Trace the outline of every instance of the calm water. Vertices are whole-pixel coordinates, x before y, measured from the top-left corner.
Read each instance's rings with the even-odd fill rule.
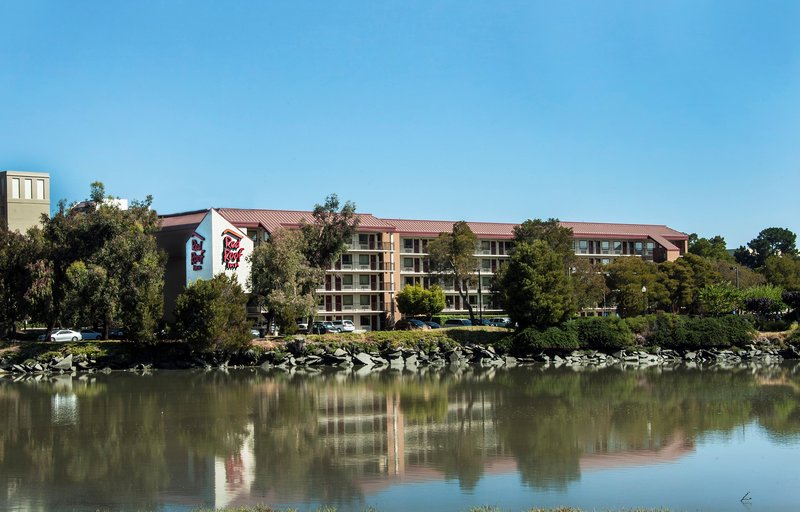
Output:
[[[673,510],[797,510],[800,506],[800,367],[785,366],[753,370],[621,370],[581,371],[534,368],[411,373],[387,372],[361,375],[345,372],[310,375],[274,373],[262,371],[121,373],[31,381],[0,380],[0,510],[187,510],[259,503],[308,510],[325,503],[341,510],[461,510],[486,503],[510,510],[568,505],[586,508],[667,507]],[[746,491],[752,498],[748,505],[739,502]]]

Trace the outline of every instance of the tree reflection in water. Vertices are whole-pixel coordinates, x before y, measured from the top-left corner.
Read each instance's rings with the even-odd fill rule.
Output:
[[[410,480],[455,479],[465,493],[474,490],[486,473],[517,471],[525,484],[537,489],[563,489],[587,468],[615,467],[677,460],[692,449],[697,438],[710,433],[729,434],[755,420],[777,441],[796,444],[800,430],[800,378],[791,366],[756,370],[584,370],[527,368],[492,370],[354,373],[329,371],[318,375],[267,373],[261,371],[120,373],[92,376],[87,380],[0,381],[0,484],[14,492],[0,493],[0,508],[87,508],[156,508],[171,501],[207,506],[222,503],[361,503],[375,491]]]

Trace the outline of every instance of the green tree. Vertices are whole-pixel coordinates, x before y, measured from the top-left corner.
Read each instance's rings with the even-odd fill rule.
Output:
[[[250,339],[249,324],[246,315],[247,296],[242,290],[235,277],[230,277],[224,274],[219,274],[210,280],[198,280],[190,284],[178,297],[175,308],[176,328],[179,335],[196,350],[206,352],[210,351],[239,349],[247,345]]]
[[[791,231],[785,228],[771,227],[761,231],[758,236],[749,242],[746,248],[742,246],[737,249],[734,254],[736,261],[751,268],[758,268],[763,267],[768,257],[774,255],[797,255],[796,240],[796,235]]]
[[[633,257],[619,258],[606,266],[607,275],[606,282],[616,302],[618,315],[625,317],[639,315],[647,311],[657,309],[669,309],[671,305],[669,291],[661,279],[657,264]]]
[[[800,290],[800,260],[797,256],[787,255],[771,255],[766,260],[763,269],[763,273],[769,283],[773,285],[781,287],[787,290]]]
[[[684,312],[693,313],[699,313],[698,294],[699,290],[705,286],[720,281],[720,277],[709,259],[689,253],[675,261],[661,263],[658,268],[660,273],[659,281],[667,289],[668,301],[664,301],[663,306],[667,307],[674,313]]]
[[[428,256],[432,272],[450,276],[454,279],[456,288],[463,302],[469,311],[470,319],[474,324],[474,311],[468,299],[468,290],[475,281],[474,273],[479,263],[475,255],[477,247],[477,238],[464,220],[454,223],[451,233],[442,233],[435,239],[428,242]]]
[[[251,273],[248,281],[252,292],[260,306],[264,306],[276,320],[282,333],[292,333],[296,328],[297,318],[307,318],[313,315],[316,308],[315,290],[324,277],[324,270],[311,266],[304,254],[304,238],[299,231],[277,230],[270,238],[268,242],[257,245],[250,257]]]
[[[107,337],[111,324],[124,324],[128,338],[144,341],[152,340],[163,311],[162,294],[165,258],[156,245],[155,234],[159,228],[159,220],[155,211],[151,209],[152,197],[148,196],[145,201],[133,201],[129,209],[121,210],[112,202],[103,202],[104,189],[102,183],[96,181],[91,187],[89,204],[81,208],[68,208],[64,201],[59,202],[57,213],[50,219],[44,219],[41,233],[32,232],[31,241],[38,258],[29,265],[32,279],[27,295],[35,317],[52,327],[57,322],[83,323],[102,326]]]
[[[570,278],[564,269],[562,255],[558,254],[545,240],[535,240],[517,244],[510,256],[507,264],[502,267],[499,278],[500,288],[506,308],[512,320],[522,329],[533,326],[541,328],[558,324],[565,321],[575,314],[577,308]]]
[[[698,291],[698,303],[703,314],[712,315],[717,316],[730,313],[741,308],[743,295],[741,291],[729,283],[724,282],[707,284]]]
[[[317,204],[312,213],[313,219],[312,223],[302,222],[301,229],[304,240],[304,255],[311,266],[324,270],[332,265],[347,249],[347,245],[352,239],[358,223],[355,204],[349,201],[340,207],[340,203],[337,194],[330,194],[323,205]]]
[[[0,332],[15,333],[17,324],[26,318],[28,311],[25,295],[31,284],[31,274],[28,267],[31,262],[31,245],[29,238],[15,231],[10,231],[0,228]]]
[[[515,244],[537,240],[545,241],[553,251],[562,256],[565,268],[569,268],[575,259],[575,255],[573,247],[573,232],[571,228],[561,226],[558,219],[551,218],[546,221],[539,219],[529,219],[513,229]]]
[[[743,289],[753,286],[767,284],[764,275],[736,262],[732,262],[720,260],[716,260],[711,263],[719,275],[722,282],[728,282]]]
[[[688,252],[712,260],[719,260],[731,262],[734,261],[732,256],[728,253],[724,237],[717,235],[711,238],[707,238],[699,237],[696,233],[689,234],[688,247]]]
[[[603,266],[591,264],[587,258],[575,258],[571,268],[571,279],[574,292],[575,301],[578,309],[591,308],[597,307],[603,300],[607,296],[609,291],[605,283],[604,270]]]
[[[398,308],[404,316],[418,316],[423,315],[429,318],[433,315],[442,311],[446,304],[444,292],[439,286],[434,285],[427,289],[419,285],[406,285],[396,296]]]

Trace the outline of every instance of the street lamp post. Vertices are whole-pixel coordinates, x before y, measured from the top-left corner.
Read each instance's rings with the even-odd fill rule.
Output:
[[[477,269],[478,277],[478,298],[479,314],[480,324],[483,325],[483,313],[482,300],[481,277],[481,269],[480,264]]]
[[[649,307],[647,295],[647,290],[646,286],[643,285],[641,290],[643,295],[644,301],[644,313],[647,314]]]

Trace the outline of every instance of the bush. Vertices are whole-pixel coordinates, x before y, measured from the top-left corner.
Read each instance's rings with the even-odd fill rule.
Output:
[[[569,351],[578,349],[579,345],[577,332],[574,325],[570,322],[560,327],[550,327],[544,330],[540,330],[535,328],[527,328],[516,334],[512,343],[512,352],[521,355],[529,354],[535,351],[541,350],[552,349]]]
[[[625,320],[618,317],[588,317],[574,320],[574,324],[577,331],[577,335],[581,348],[602,349],[619,349],[634,345],[634,336]]]
[[[198,280],[194,282],[181,293],[177,300],[175,311],[176,327],[179,335],[195,349],[200,351],[231,350],[238,349],[248,345],[251,339],[249,324],[246,315],[247,296],[242,290],[235,278],[220,274],[209,280]]]
[[[648,342],[663,348],[704,348],[736,346],[741,346],[751,341],[755,333],[752,323],[745,317],[730,315],[719,317],[686,317],[670,314],[658,314],[653,329],[648,337]]]

